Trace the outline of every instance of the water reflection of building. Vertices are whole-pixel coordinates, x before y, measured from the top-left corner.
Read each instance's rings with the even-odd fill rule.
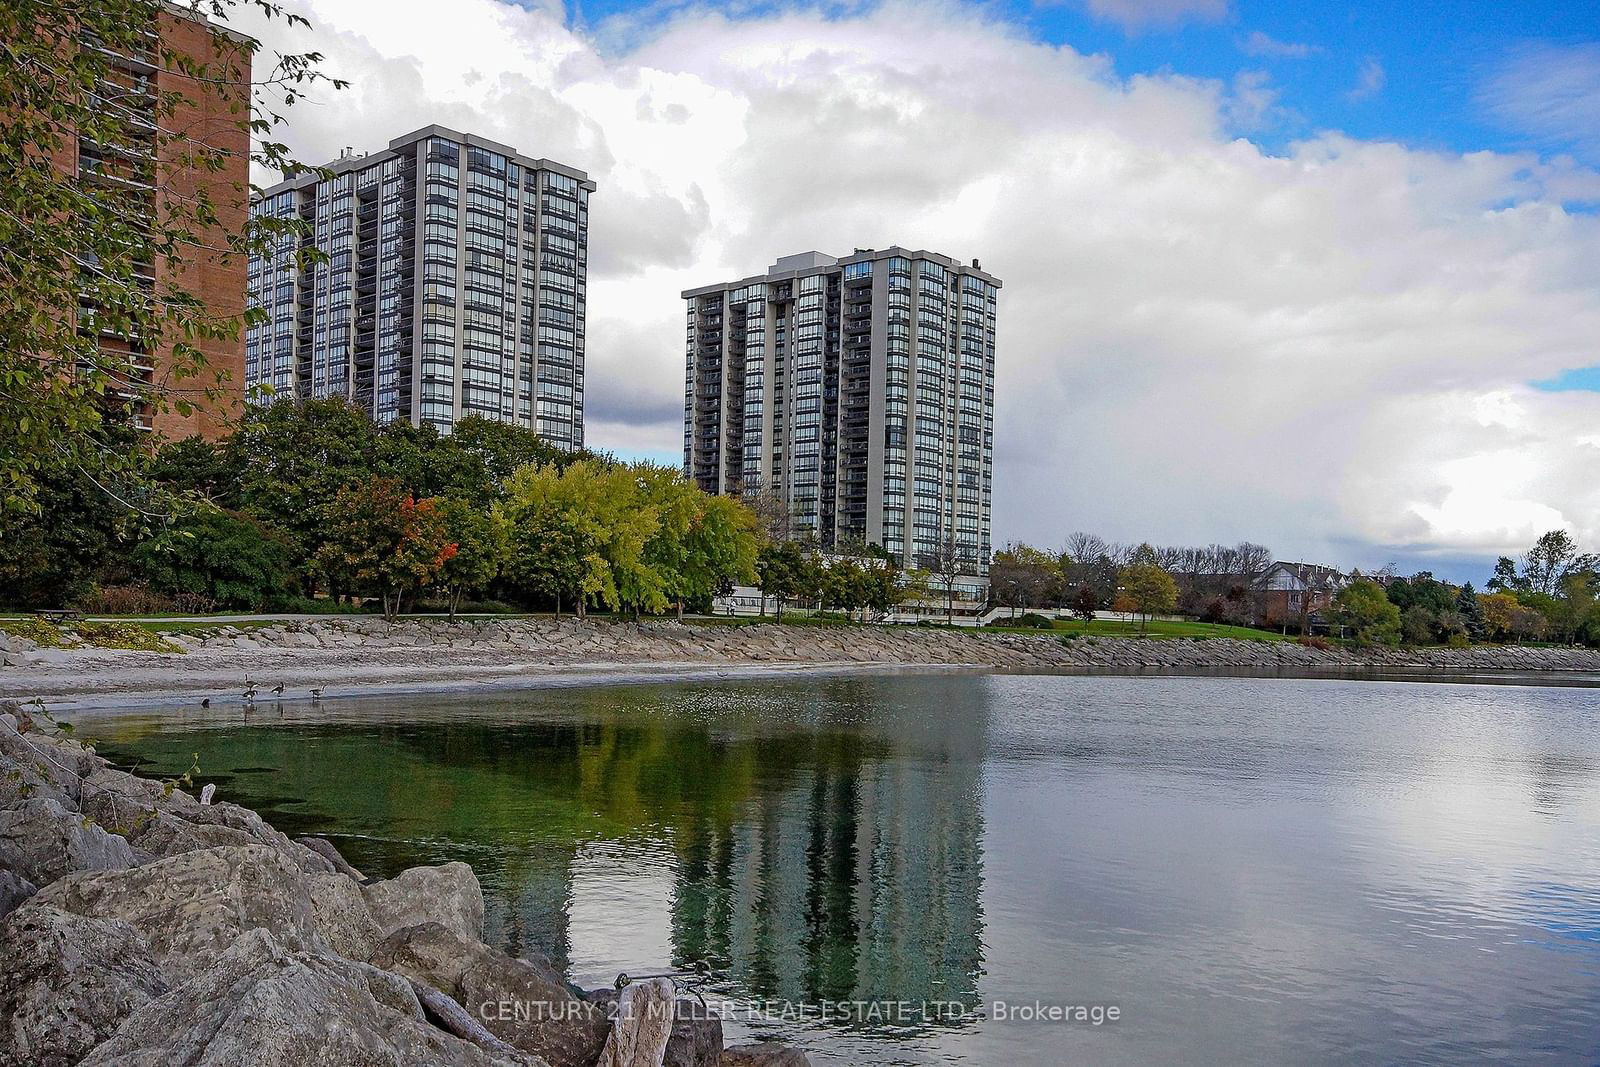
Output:
[[[677,966],[703,962],[752,996],[802,1002],[876,1000],[974,1000],[982,961],[981,751],[983,727],[963,709],[947,734],[876,752],[862,748],[858,734],[819,734],[814,752],[756,792],[742,817],[730,823],[701,819],[680,828],[680,862],[671,918]]]

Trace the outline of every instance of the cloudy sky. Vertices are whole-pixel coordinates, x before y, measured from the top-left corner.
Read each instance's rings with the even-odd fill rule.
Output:
[[[244,23],[272,48],[323,51],[326,70],[354,84],[295,107],[280,136],[311,163],[438,121],[584,168],[599,183],[591,218],[587,441],[625,455],[681,460],[682,288],[757,273],[783,253],[902,245],[974,258],[1001,278],[994,538],[1057,546],[1072,529],[1153,542],[1264,541],[1280,555],[1371,568],[1388,562],[1481,581],[1492,558],[1560,525],[1600,548],[1600,228],[1600,17],[1591,0],[1275,3],[1264,0],[1064,0],[714,4],[468,0],[287,0],[314,29]]]

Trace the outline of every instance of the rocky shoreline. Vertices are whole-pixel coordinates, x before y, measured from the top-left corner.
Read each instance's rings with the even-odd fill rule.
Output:
[[[248,809],[116,770],[85,745],[40,730],[23,706],[0,709],[0,1067],[69,1064],[519,1065],[523,1067],[803,1067],[805,1054],[770,1044],[724,1049],[721,1024],[661,977],[591,993],[570,986],[548,960],[511,957],[481,941],[485,905],[476,877],[462,862],[408,869],[387,880],[364,878],[323,839],[290,840]]]
[[[1600,672],[1600,650],[1481,645],[1465,649],[1322,649],[1289,641],[1211,639],[1064,638],[1054,634],[980,633],[916,627],[630,622],[544,618],[455,622],[338,617],[250,627],[229,626],[168,636],[177,650],[167,653],[78,647],[42,649],[23,639],[0,634],[0,697],[92,705],[222,694],[235,701],[247,677],[266,690],[281,683],[290,699],[320,688],[329,697],[375,691],[399,692],[490,685],[505,687],[590,678],[647,677],[806,669],[858,670],[873,667],[950,667],[1021,670],[1236,670],[1248,672]]]

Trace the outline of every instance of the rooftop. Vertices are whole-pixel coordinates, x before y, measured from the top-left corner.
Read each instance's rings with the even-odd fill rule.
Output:
[[[682,291],[681,296],[686,299],[766,282],[777,281],[824,272],[830,273],[852,263],[881,260],[896,257],[934,262],[958,273],[977,277],[997,287],[1003,284],[998,278],[981,269],[979,261],[975,259],[969,265],[946,255],[926,250],[911,250],[901,246],[891,246],[884,249],[857,249],[849,255],[837,258],[814,250],[781,257],[768,269],[768,273],[719,284],[708,285]]]
[[[371,153],[346,153],[322,167],[336,176],[365,169],[399,155],[400,150],[430,137],[438,137],[506,156],[523,167],[554,172],[576,179],[587,190],[594,192],[597,186],[584,171],[552,160],[524,156],[511,147],[479,135],[457,131],[437,124],[432,124],[391,139],[386,149]],[[305,173],[264,189],[260,195],[267,197],[286,191],[310,186],[323,179],[316,173]]]

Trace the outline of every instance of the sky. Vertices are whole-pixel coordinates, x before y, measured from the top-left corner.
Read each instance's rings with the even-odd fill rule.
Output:
[[[323,52],[323,69],[353,84],[294,105],[276,136],[311,163],[437,122],[585,169],[599,185],[591,206],[586,443],[624,455],[681,463],[684,288],[760,273],[781,254],[901,245],[976,259],[1000,279],[993,539],[1058,547],[1073,530],[1164,545],[1257,540],[1282,557],[1371,569],[1389,564],[1482,583],[1496,555],[1520,553],[1540,532],[1559,527],[1600,548],[1600,9],[1592,0],[1270,3],[1247,0],[1032,0],[717,4],[612,0],[287,0],[312,29],[240,18],[272,50]]]

